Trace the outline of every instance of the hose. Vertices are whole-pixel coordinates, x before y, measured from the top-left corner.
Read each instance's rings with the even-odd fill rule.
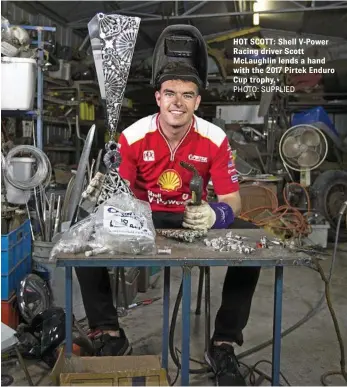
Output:
[[[339,216],[337,224],[335,241],[334,245],[333,258],[329,273],[328,278],[326,277],[324,272],[319,262],[317,261],[315,262],[319,273],[320,273],[321,277],[325,284],[325,292],[327,304],[332,318],[338,341],[340,350],[340,371],[330,371],[326,373],[321,376],[321,381],[322,385],[326,386],[330,385],[326,381],[328,376],[336,375],[340,375],[344,378],[347,384],[347,376],[346,367],[345,350],[344,345],[336,315],[332,305],[330,291],[330,285],[333,269],[334,263],[338,249],[338,242],[341,224],[342,218],[346,210],[347,206],[347,200],[343,205],[339,213]]]
[[[6,157],[6,162],[5,177],[10,184],[14,187],[21,190],[28,191],[36,188],[40,186],[45,187],[49,184],[51,178],[52,170],[50,162],[46,154],[40,149],[36,147],[29,145],[20,145],[10,150]],[[13,168],[12,166],[13,158],[22,153],[29,154],[35,158],[37,168],[35,174],[27,180],[23,181],[17,180],[13,175]]]
[[[330,293],[330,284],[335,264],[338,247],[338,241],[342,218],[347,206],[347,202],[345,202],[340,210],[339,215],[332,259],[329,271],[327,278],[319,262],[316,258],[312,258],[315,265],[314,271],[318,271],[325,284],[325,290],[322,296],[314,307],[301,319],[296,323],[281,333],[281,338],[286,336],[304,324],[319,312],[325,298],[332,318],[340,349],[340,371],[329,371],[321,376],[321,382],[324,387],[329,385],[326,381],[326,377],[334,375],[342,375],[347,383],[347,378],[345,354],[344,346],[339,326],[334,309],[333,310]],[[169,337],[169,347],[171,357],[179,372],[181,366],[177,355],[178,350],[174,345],[174,336],[178,313],[182,297],[182,281],[181,283],[176,300],[172,316]],[[273,339],[268,340],[236,356],[238,360],[239,360],[257,352],[267,347],[273,343]],[[206,367],[199,369],[189,369],[189,373],[194,374],[203,374],[211,371],[210,367]],[[190,358],[191,361],[199,364],[203,364],[202,362]],[[251,367],[252,372],[256,371],[256,366]],[[174,385],[178,377],[177,373],[175,380],[171,385]],[[265,373],[261,373],[268,379],[270,378]]]
[[[240,215],[240,218],[247,221],[250,221],[260,227],[264,227],[269,226],[276,230],[289,231],[293,237],[298,237],[309,234],[311,230],[306,217],[295,207],[291,205],[287,197],[286,189],[290,186],[296,186],[302,188],[307,200],[307,215],[310,215],[311,208],[310,197],[305,187],[298,183],[292,182],[288,182],[283,191],[283,199],[286,204],[279,206],[276,194],[268,188],[260,185],[254,185],[253,187],[258,189],[260,188],[264,190],[269,194],[271,205],[258,207],[244,212]],[[271,215],[259,220],[254,216],[249,215],[256,212],[256,216],[260,211],[264,211],[266,210],[270,211]],[[282,225],[274,224],[275,221],[281,221]]]

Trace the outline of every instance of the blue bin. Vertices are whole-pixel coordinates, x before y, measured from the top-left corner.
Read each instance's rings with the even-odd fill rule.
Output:
[[[25,276],[31,272],[31,253],[32,243],[30,225],[30,220],[26,220],[20,227],[6,235],[1,235],[1,300],[6,301],[10,299],[14,292],[16,292],[21,281]]]
[[[337,136],[339,135],[335,127],[330,118],[323,107],[319,106],[306,111],[298,113],[293,114],[292,121],[292,126],[300,125],[305,124],[313,124],[317,122],[321,122],[328,126],[331,130]]]

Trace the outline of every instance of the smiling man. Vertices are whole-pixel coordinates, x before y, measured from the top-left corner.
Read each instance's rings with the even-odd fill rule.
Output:
[[[146,117],[138,121],[121,133],[119,142],[121,146],[122,163],[120,167],[120,173],[124,179],[128,180],[132,189],[137,197],[150,203],[153,211],[163,212],[184,213],[184,226],[190,228],[211,228],[216,221],[221,222],[226,226],[241,209],[241,203],[236,173],[231,152],[225,132],[220,128],[194,115],[201,101],[200,91],[201,81],[194,67],[181,62],[170,62],[159,73],[156,80],[155,99],[160,110],[159,114]],[[219,201],[225,204],[204,204],[198,207],[186,206],[186,202],[190,197],[189,183],[192,175],[179,164],[182,160],[194,165],[204,180],[203,200],[207,195],[206,187],[212,176],[215,191],[218,195]],[[224,216],[216,218],[216,211]]]
[[[150,203],[153,215],[153,221],[156,228],[179,228],[183,227],[193,229],[229,228],[233,224],[240,228],[245,227],[236,217],[240,213],[241,202],[237,177],[231,151],[226,134],[222,129],[211,123],[198,117],[194,113],[198,108],[201,100],[200,91],[202,82],[195,68],[182,62],[170,62],[157,75],[155,85],[155,98],[159,109],[159,113],[141,119],[123,131],[119,140],[122,161],[119,172],[122,177],[128,181],[132,190],[137,198]],[[253,295],[259,276],[259,268],[248,267],[230,267],[227,271],[222,294],[222,304],[217,314],[214,333],[206,359],[215,373],[219,385],[245,385],[233,348],[233,343],[243,344],[242,331],[248,320]],[[76,268],[87,315],[91,328],[99,328],[103,333],[101,339],[104,342],[99,355],[124,355],[130,353],[130,345],[123,330],[119,326],[117,312],[114,307],[106,268]],[[192,174],[180,165],[181,160],[190,163],[197,169],[203,180],[202,205],[192,206],[186,203],[192,198],[189,186]],[[207,186],[211,178],[219,202],[207,203]],[[102,179],[94,178],[89,188],[89,195],[95,190],[100,190],[99,183]]]

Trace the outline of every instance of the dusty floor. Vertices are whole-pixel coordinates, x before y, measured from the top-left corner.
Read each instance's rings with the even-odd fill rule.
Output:
[[[324,302],[324,307],[308,322],[282,340],[281,370],[291,385],[321,386],[321,375],[329,371],[339,369],[340,353],[335,331],[328,309]],[[284,269],[283,322],[283,329],[290,327],[307,314],[310,309],[316,305],[322,294],[324,287],[319,275],[315,271],[300,267]],[[133,345],[135,355],[146,354],[161,354],[162,315],[162,303],[158,301],[152,305],[132,310],[128,316],[120,320]],[[250,320],[244,332],[245,342],[242,348],[237,348],[237,353],[247,350],[271,338],[272,334],[273,296],[274,269],[263,269],[253,302]],[[347,344],[347,244],[340,245],[345,251],[338,254],[332,282],[332,298],[345,345]],[[198,276],[198,269],[193,269],[193,301],[191,319],[192,326],[191,357],[202,360],[204,351],[204,329],[203,314],[199,317],[194,315]],[[211,302],[212,316],[214,316],[220,303],[221,290],[226,268],[216,268],[211,270],[212,275],[211,280],[212,287]],[[36,385],[50,385],[47,368],[40,364],[30,364],[29,371]],[[262,359],[271,360],[271,347],[268,347],[241,360],[250,366]],[[24,374],[16,364],[12,368],[3,367],[1,372],[10,374],[15,378],[13,385],[27,385]],[[181,269],[172,269],[171,309],[173,307],[181,277]],[[191,377],[191,385],[213,385],[213,381],[206,375]],[[162,276],[155,289],[150,290],[145,294],[145,298],[162,294]],[[329,382],[334,385],[347,385],[341,377],[330,377]],[[180,315],[179,315],[176,337],[177,348],[180,348]],[[322,267],[327,271],[331,262],[331,257],[327,257]],[[263,363],[260,368],[267,373],[271,373],[271,366]],[[170,374],[173,379],[176,373],[175,368],[171,362]],[[139,298],[143,298],[144,294],[139,294]],[[262,385],[270,385],[265,381]],[[190,367],[197,367],[195,363]]]

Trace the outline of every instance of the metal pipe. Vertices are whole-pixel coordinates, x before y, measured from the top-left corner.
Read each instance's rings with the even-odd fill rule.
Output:
[[[124,8],[117,10],[117,13],[122,13],[130,11],[132,11],[146,7],[151,5],[158,4],[158,1],[148,1],[143,3],[134,5],[126,8]]]
[[[42,150],[43,148],[43,132],[42,121],[43,99],[43,76],[41,67],[43,63],[43,49],[42,34],[42,30],[38,27],[38,49],[39,57],[37,69],[37,129],[36,133],[37,137],[37,147]]]
[[[190,15],[194,12],[201,8],[205,5],[206,2],[207,4],[207,0],[205,1],[203,1],[199,2],[191,8],[182,14],[181,16],[185,16]]]
[[[58,198],[57,207],[55,218],[54,227],[53,236],[57,234],[59,231],[60,218],[61,208],[61,197],[59,194]]]
[[[78,51],[82,51],[87,44],[89,41],[90,43],[90,38],[89,34],[87,34],[83,41],[81,45],[79,46]]]
[[[294,4],[300,8],[305,8],[305,5],[302,4],[296,1],[291,0],[291,4],[292,2]],[[311,2],[311,8],[313,6]]]
[[[245,15],[253,15],[255,12],[253,11],[247,11],[245,12],[229,12],[206,14],[187,15],[171,16],[165,16],[165,20],[176,20],[197,19],[212,18],[227,17]],[[261,14],[274,14],[295,13],[308,12],[315,11],[319,11],[338,10],[347,9],[347,6],[337,6],[339,7],[331,6],[324,6],[320,7],[300,8],[277,10],[269,10],[259,11],[255,13]],[[158,18],[141,19],[141,23],[147,22],[151,22],[159,20]]]
[[[155,17],[159,19],[162,19],[162,16],[148,13],[144,13],[135,11],[128,11],[127,10],[126,15],[130,16],[147,17]],[[118,14],[118,11],[117,12]]]

